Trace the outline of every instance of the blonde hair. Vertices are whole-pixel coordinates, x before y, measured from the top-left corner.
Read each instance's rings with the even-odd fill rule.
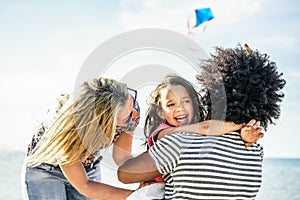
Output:
[[[114,137],[116,126],[117,116],[119,112],[124,106],[129,97],[126,85],[111,79],[97,78],[83,84],[79,93],[72,98],[69,98],[58,113],[57,117],[44,134],[39,142],[32,155],[29,155],[28,166],[34,167],[39,165],[42,163],[46,163],[55,165],[60,164],[71,164],[80,161],[84,161],[89,157],[91,153],[108,146],[112,143]]]
[[[55,110],[56,115],[60,112],[63,106],[67,101],[68,99],[69,101],[70,95],[71,94],[61,94],[57,97],[56,101]]]

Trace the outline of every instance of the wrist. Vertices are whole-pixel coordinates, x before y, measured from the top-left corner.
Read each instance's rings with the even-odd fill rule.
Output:
[[[181,132],[181,131],[180,127],[171,127],[171,133],[174,133]]]

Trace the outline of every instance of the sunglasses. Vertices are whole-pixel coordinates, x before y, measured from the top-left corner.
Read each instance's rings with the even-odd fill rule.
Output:
[[[132,126],[131,123],[132,119],[133,111],[132,111],[129,116],[127,121],[127,125],[125,126],[116,126],[116,132],[114,137],[117,138],[119,137],[121,133],[128,132],[132,130]],[[139,113],[139,107],[136,101],[137,95],[137,91],[133,89],[129,88],[128,87],[128,92],[131,96],[133,100],[133,106],[134,104],[133,108],[137,110]]]

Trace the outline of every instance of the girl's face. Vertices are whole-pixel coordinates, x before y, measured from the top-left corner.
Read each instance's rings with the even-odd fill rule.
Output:
[[[161,101],[162,111],[158,111],[158,114],[162,119],[166,119],[166,120],[171,126],[175,126],[175,127],[188,124],[191,122],[194,115],[193,103],[191,98],[186,88],[181,85],[177,85],[175,86],[171,86],[167,88],[164,88],[161,92]]]

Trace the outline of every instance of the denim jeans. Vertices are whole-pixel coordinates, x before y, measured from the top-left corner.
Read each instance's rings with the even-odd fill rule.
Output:
[[[35,168],[23,167],[24,184],[22,184],[23,188],[23,193],[24,199],[35,200],[87,200],[91,199],[80,194],[68,181],[63,174],[59,167],[55,167],[45,164],[43,164]],[[96,181],[100,182],[101,175],[100,168],[100,163],[99,163],[87,172],[90,179]]]

